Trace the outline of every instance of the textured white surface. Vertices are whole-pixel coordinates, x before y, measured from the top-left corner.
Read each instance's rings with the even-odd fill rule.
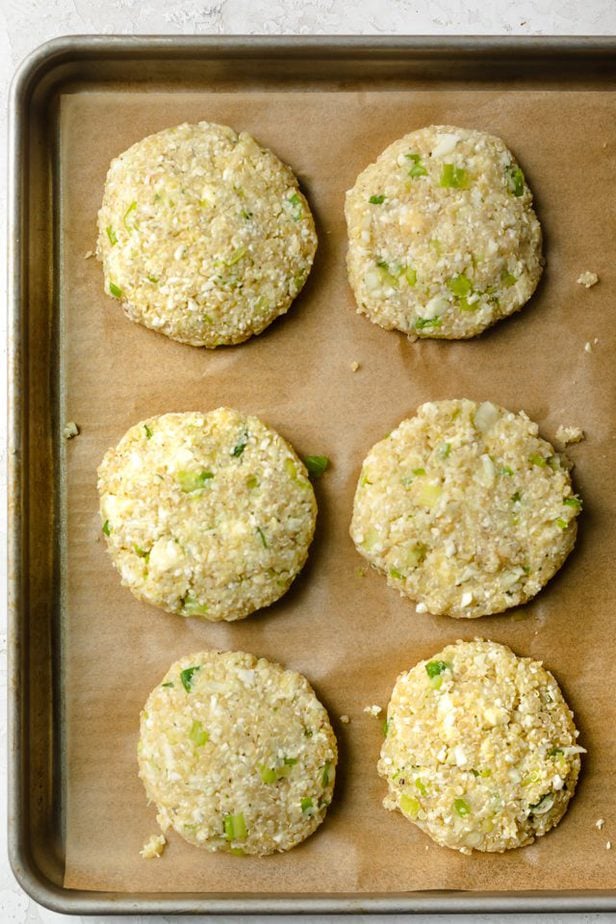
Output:
[[[6,139],[6,97],[13,69],[30,51],[48,39],[61,35],[93,33],[185,34],[439,34],[612,35],[616,32],[616,0],[419,0],[217,0],[61,0],[0,0],[0,138]],[[29,900],[15,883],[6,858],[6,656],[5,609],[3,605],[0,638],[0,924],[53,924],[80,920],[51,912]],[[4,310],[0,315],[0,402],[5,406],[6,321]],[[0,214],[6,215],[6,146],[3,140],[0,150]],[[2,419],[0,503],[5,510],[6,481],[5,423]],[[520,916],[508,917],[508,922],[539,920],[563,921],[564,915]],[[616,915],[576,914],[574,920],[586,922],[616,920]],[[456,917],[456,924],[474,921],[500,922],[501,915]],[[125,917],[126,924],[155,924],[172,918]],[[0,295],[4,306],[6,285],[5,260],[0,260]],[[395,923],[404,919],[357,916],[347,920]],[[249,922],[247,918],[215,916],[203,921]],[[6,530],[0,530],[0,561],[5,562]],[[6,223],[1,221],[0,251],[6,251]],[[0,592],[5,600],[6,573],[3,566],[0,576]],[[94,923],[115,920],[97,916],[86,919]],[[342,919],[325,916],[313,920],[336,922]],[[420,917],[412,919],[418,923],[439,919]],[[249,919],[254,922],[266,920],[261,916]],[[280,918],[280,924],[297,918]]]

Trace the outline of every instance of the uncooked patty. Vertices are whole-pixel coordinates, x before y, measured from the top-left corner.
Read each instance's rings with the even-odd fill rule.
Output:
[[[383,803],[387,809],[400,811],[439,844],[468,854],[473,849],[496,852],[527,845],[559,823],[574,792],[580,768],[580,751],[572,714],[553,676],[536,660],[517,657],[508,647],[489,641],[478,640],[454,644],[398,676],[388,709],[386,733],[377,772],[388,781],[388,793]]]
[[[140,773],[148,798],[157,804],[159,822],[164,832],[171,825],[186,841],[209,850],[260,855],[289,850],[310,835],[324,819],[333,792],[337,759],[336,741],[326,712],[304,676],[261,658],[241,652],[206,651],[177,660],[150,695],[141,716],[141,732],[138,750]]]
[[[171,413],[147,419],[129,429],[116,448],[108,450],[99,469],[100,512],[110,554],[123,582],[138,598],[171,612],[213,620],[238,620],[282,597],[304,564],[315,528],[316,501],[305,467],[289,444],[260,420],[226,407],[207,413]]]
[[[141,140],[111,162],[98,219],[98,254],[103,263],[106,292],[119,299],[129,318],[181,342],[208,347],[238,343],[260,332],[287,309],[302,288],[312,265],[317,243],[312,215],[292,170],[245,132],[239,134],[226,126],[203,122],[172,127]]]
[[[362,172],[345,199],[349,241],[347,265],[359,312],[386,329],[397,329],[414,336],[455,339],[473,337],[498,320],[520,309],[533,294],[542,272],[541,229],[532,207],[533,197],[520,168],[501,139],[482,132],[448,126],[432,126],[410,133],[392,144]]]
[[[415,417],[403,421],[389,436],[375,445],[365,458],[355,496],[350,533],[359,552],[387,577],[388,583],[418,603],[418,611],[461,617],[475,617],[496,613],[531,599],[556,572],[574,546],[581,501],[574,493],[566,464],[549,443],[538,436],[538,427],[523,412],[514,413],[489,402],[479,404],[465,399],[430,402],[420,406]]]

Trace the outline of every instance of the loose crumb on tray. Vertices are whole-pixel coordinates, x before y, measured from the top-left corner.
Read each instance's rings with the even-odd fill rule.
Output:
[[[556,440],[564,447],[569,445],[578,443],[585,439],[584,431],[580,427],[560,425],[556,432]]]
[[[73,421],[68,421],[65,425],[62,432],[63,437],[68,440],[73,438],[79,435],[80,431],[78,425]]]
[[[600,818],[595,822],[595,826],[598,830],[602,830],[605,824],[605,820],[602,818]]]
[[[160,858],[164,851],[167,841],[163,834],[158,835],[153,835],[146,840],[140,852],[141,857],[145,859]]]
[[[586,288],[590,288],[598,283],[599,279],[598,275],[596,273],[589,271],[585,271],[577,278],[576,282]]]
[[[584,348],[585,352],[590,353],[593,351],[593,348],[591,343],[590,342],[586,342]]]
[[[351,368],[352,372],[356,372],[358,371],[360,367],[360,363],[357,361],[353,361],[351,364]]]
[[[350,722],[350,718],[347,714],[339,715],[339,719],[342,724],[348,725]]]
[[[363,711],[368,714],[374,717],[378,717],[382,711],[382,707],[378,705],[374,704],[370,705],[364,707]]]

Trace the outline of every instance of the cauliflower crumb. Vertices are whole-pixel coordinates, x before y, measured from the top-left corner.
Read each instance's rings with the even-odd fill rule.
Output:
[[[416,612],[421,614],[426,613],[427,613],[427,606],[425,603],[421,602],[417,604],[416,605]]]
[[[568,426],[560,425],[556,432],[556,439],[563,447],[580,442],[585,438],[584,432],[581,428],[573,426]]]
[[[377,717],[381,714],[383,708],[375,704],[372,705],[365,706],[363,710],[365,714],[366,713],[372,716]]]
[[[591,353],[593,348],[590,342],[586,342],[584,348],[584,349],[587,353]]]
[[[602,830],[605,824],[605,820],[602,818],[600,818],[595,822],[595,826],[598,830]]]
[[[153,835],[146,840],[140,852],[140,856],[145,859],[160,858],[165,848],[167,842],[163,834],[158,835]]]
[[[598,283],[599,279],[598,275],[595,272],[585,271],[576,279],[577,283],[588,289]]]
[[[67,440],[79,435],[80,431],[78,425],[74,421],[70,421],[65,424],[62,433],[63,437]]]
[[[342,724],[348,725],[350,722],[350,718],[347,714],[339,715],[339,719]]]
[[[351,364],[351,370],[354,372],[358,371],[360,367],[360,363],[357,361],[353,361]]]

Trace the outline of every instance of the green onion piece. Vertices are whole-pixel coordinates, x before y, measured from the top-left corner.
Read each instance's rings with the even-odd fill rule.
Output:
[[[425,785],[422,780],[418,778],[418,779],[415,780],[415,785],[421,795],[425,796],[427,793],[427,789]]]
[[[192,688],[193,682],[193,676],[196,672],[200,670],[200,665],[198,665],[183,669],[180,673],[180,679],[183,686],[186,692],[190,693]]]
[[[283,760],[284,764],[288,766],[295,766],[298,762],[298,758],[292,757],[284,757]]]
[[[250,220],[253,216],[253,213],[250,211],[246,209],[242,209],[240,214],[242,215],[240,216],[246,220]]]
[[[553,792],[549,792],[542,797],[538,802],[532,805],[529,805],[529,809],[531,810],[531,814],[546,814],[553,807],[555,799],[555,795]]]
[[[201,603],[196,599],[187,594],[183,601],[182,608],[183,614],[190,616],[202,616],[207,614],[209,605]]]
[[[402,573],[396,568],[392,567],[391,569],[390,567],[389,573],[392,578],[400,580],[404,577]]]
[[[269,785],[273,784],[277,782],[278,776],[275,769],[266,767],[264,766],[260,766],[259,769],[261,779],[264,784]]]
[[[420,154],[414,153],[409,153],[404,156],[413,163],[408,173],[411,178],[416,178],[427,175],[428,171],[422,162]]]
[[[117,236],[111,226],[106,226],[106,233],[111,244],[113,247],[117,242]]]
[[[156,277],[152,275],[147,275],[146,277],[148,281],[149,281],[154,284],[157,284],[159,280],[158,277]]]
[[[258,486],[259,482],[257,476],[253,474],[246,477],[246,485],[249,489],[253,489]]]
[[[288,202],[291,208],[291,213],[292,217],[295,221],[299,221],[303,216],[303,209],[301,199],[297,193],[293,193],[286,201]]]
[[[530,463],[539,467],[546,467],[547,463],[546,458],[538,453],[536,453],[529,456]]]
[[[505,465],[502,465],[499,471],[499,474],[507,476],[513,476],[514,472],[509,466]]]
[[[421,807],[419,801],[415,798],[406,794],[402,794],[400,797],[400,807],[404,814],[409,815],[412,819],[416,818]]]
[[[238,814],[228,815],[224,817],[223,822],[224,832],[225,836],[228,841],[245,841],[247,837],[247,830],[245,820],[243,814]]]
[[[450,664],[441,660],[429,661],[425,666],[426,671],[430,679],[438,676],[446,670],[451,668]]]
[[[465,817],[471,813],[471,809],[468,803],[463,799],[459,798],[454,800],[453,807],[456,813],[461,817]]]
[[[387,737],[389,730],[390,724],[388,719],[385,719],[382,724],[383,736]]]
[[[304,814],[312,813],[313,807],[313,802],[312,798],[308,797],[304,797],[301,801],[301,809]]]
[[[431,319],[426,318],[418,317],[415,322],[414,326],[416,330],[420,330],[431,327],[436,328],[440,327],[442,324],[442,320],[440,317],[430,318]]]
[[[505,172],[507,184],[510,192],[517,197],[523,196],[525,183],[523,172],[518,166],[512,164],[506,167]]]
[[[161,684],[161,686],[165,688],[172,688],[174,687],[174,683],[172,682],[166,682]]]
[[[137,222],[136,219],[133,225],[129,225],[127,220],[131,213],[136,210],[137,206],[137,201],[132,201],[125,212],[122,220],[124,225],[127,231],[132,232],[137,226]]]
[[[385,200],[385,195],[381,194],[375,195],[370,196],[369,200],[370,204],[381,205]]]
[[[519,491],[517,491],[511,496],[511,500],[513,503],[517,503],[521,501],[521,495]]]
[[[441,459],[445,459],[449,457],[451,450],[451,444],[445,441],[439,448],[438,453]]]
[[[245,255],[247,251],[247,247],[243,246],[236,249],[231,256],[229,260],[225,261],[225,265],[228,267],[232,266],[239,262]]]
[[[571,507],[579,511],[582,507],[582,499],[576,496],[571,496],[563,499],[563,504]]]
[[[471,282],[466,275],[460,274],[448,280],[447,286],[454,295],[458,297],[465,297],[473,292],[473,287]]]
[[[308,455],[303,460],[311,478],[317,478],[321,477],[328,467],[330,463],[328,456],[314,455]]]
[[[262,544],[264,548],[268,548],[268,544],[264,533],[261,527],[256,527],[256,531],[258,534],[260,538]]]
[[[139,546],[140,545],[134,544],[133,548],[138,557],[148,559],[150,553],[146,550]]]
[[[200,721],[194,719],[189,733],[189,737],[194,743],[196,747],[201,747],[205,745],[209,739],[209,734],[203,727]]]
[[[567,529],[569,525],[568,521],[562,518],[558,518],[553,522],[562,530],[563,530]]]
[[[412,470],[412,474],[415,476],[422,476],[426,475],[426,471],[424,467],[419,467]]]
[[[122,298],[122,291],[115,283],[111,282],[109,284],[109,291],[112,296],[116,298]]]
[[[409,286],[415,286],[417,279],[417,273],[415,269],[408,266],[404,271],[403,275],[407,282]]]
[[[442,170],[439,185],[446,188],[466,188],[468,185],[468,176],[465,169],[456,167],[450,163],[444,163]]]
[[[514,286],[517,280],[515,276],[506,270],[501,273],[501,282],[504,287],[508,288]]]
[[[146,424],[144,424],[144,428],[146,439],[150,440],[153,434],[153,430]]]
[[[298,467],[292,458],[287,457],[284,462],[285,469],[292,480],[299,485],[307,489],[310,487],[309,482],[303,473]]]
[[[485,769],[479,772],[481,773],[479,774],[481,778],[487,778],[491,776],[493,772],[489,769]]]
[[[563,749],[558,747],[554,747],[548,751],[548,755],[549,757],[553,757],[564,756],[564,752]]]
[[[215,477],[213,472],[204,470],[200,472],[181,471],[177,473],[176,477],[181,489],[185,493],[193,493],[202,490],[206,482]]]
[[[231,453],[232,456],[237,458],[241,456],[245,449],[249,439],[249,435],[247,431],[244,431],[241,435],[237,443],[234,447]]]
[[[110,536],[111,530],[109,520],[105,520],[102,527],[102,532],[108,537]]]
[[[326,788],[329,785],[330,779],[331,762],[326,762],[323,767],[321,778],[321,785]]]

